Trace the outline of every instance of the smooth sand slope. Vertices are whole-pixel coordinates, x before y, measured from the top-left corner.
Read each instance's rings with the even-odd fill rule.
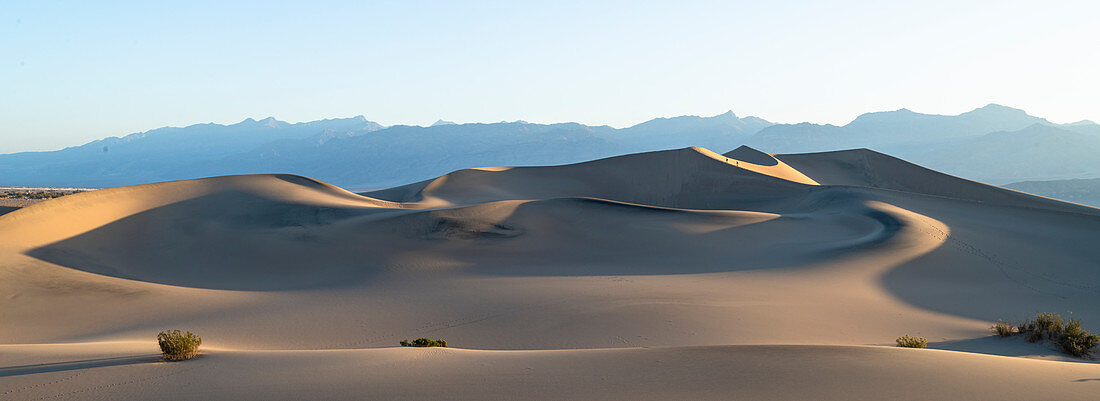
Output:
[[[1061,357],[1051,346],[988,337],[989,322],[1048,310],[1083,319],[1086,327],[1100,327],[1100,210],[1010,191],[948,176],[866,150],[774,156],[745,147],[720,155],[700,147],[623,156],[566,166],[468,169],[420,183],[359,195],[308,178],[286,175],[231,176],[100,190],[45,202],[0,215],[0,345],[0,388],[6,397],[264,398],[552,398],[976,398],[1027,395],[1086,399],[1100,391],[1100,364]],[[175,364],[152,362],[157,331],[179,327],[201,333],[210,352],[199,360]],[[444,338],[458,350],[389,349],[403,338]],[[902,333],[928,337],[934,350],[885,349]]]
[[[34,360],[35,365],[0,369],[0,379],[12,384],[0,391],[3,398],[122,399],[429,399],[484,400],[488,399],[755,400],[812,399],[816,400],[1039,399],[1093,399],[1096,393],[1096,366],[936,350],[920,350],[858,346],[727,346],[628,348],[590,350],[496,351],[453,349],[402,349],[390,348],[326,351],[256,351],[216,350],[188,363],[157,362],[157,357],[138,344],[100,344],[107,351],[90,355],[76,345],[22,347],[9,357]],[[38,381],[14,382],[19,375],[36,376]]]

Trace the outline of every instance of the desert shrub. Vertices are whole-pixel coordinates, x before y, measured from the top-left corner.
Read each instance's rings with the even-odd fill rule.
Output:
[[[1005,321],[1001,320],[994,324],[991,329],[995,334],[1001,337],[1008,337],[1014,334],[1017,330],[1017,326],[1013,325],[1011,321]]]
[[[427,338],[418,338],[410,342],[407,340],[402,340],[400,343],[401,346],[424,347],[447,347],[446,341],[441,339],[436,340],[432,340]]]
[[[1062,318],[1060,315],[1053,313],[1038,313],[1034,320],[1035,329],[1043,334],[1047,335],[1047,337],[1052,339],[1063,331]]]
[[[1028,342],[1036,342],[1040,341],[1045,337],[1052,340],[1056,340],[1059,336],[1063,329],[1062,317],[1054,313],[1038,313],[1034,319],[1026,319],[1018,328],[1020,333],[1024,333]]]
[[[1060,349],[1067,354],[1078,357],[1090,357],[1092,353],[1092,349],[1100,344],[1100,335],[1095,335],[1083,329],[1079,319],[1070,319],[1063,327],[1057,342]]]
[[[922,337],[911,337],[907,335],[897,338],[896,341],[897,347],[918,348],[925,348],[927,344],[927,340]]]
[[[198,349],[202,342],[202,339],[189,331],[181,333],[181,330],[161,331],[158,336],[158,343],[163,354],[163,358],[170,361],[177,361],[191,359],[198,355]]]
[[[1069,355],[1079,357],[1091,357],[1092,349],[1100,345],[1100,336],[1094,335],[1083,329],[1079,319],[1071,319],[1065,322],[1060,315],[1053,313],[1038,313],[1034,319],[1025,320],[1015,327],[1018,332],[1024,334],[1027,341],[1033,343],[1041,341],[1045,338],[1055,343],[1061,351]],[[1001,321],[993,326],[993,331],[1002,337],[1007,337],[1014,333],[1003,334],[1003,326],[1011,327],[1010,324]]]
[[[1035,330],[1027,330],[1026,333],[1026,340],[1031,343],[1035,343],[1042,340],[1042,332]]]

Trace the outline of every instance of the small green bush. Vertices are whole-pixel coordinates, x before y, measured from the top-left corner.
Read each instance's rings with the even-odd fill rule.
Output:
[[[1100,335],[1094,335],[1087,331],[1082,329],[1080,320],[1074,319],[1070,319],[1064,326],[1060,337],[1058,341],[1059,348],[1065,353],[1077,357],[1091,357],[1093,348],[1100,344]]]
[[[1082,328],[1080,320],[1072,319],[1065,321],[1060,315],[1053,313],[1038,313],[1034,319],[1025,320],[1015,327],[1017,332],[1024,334],[1027,341],[1033,343],[1041,341],[1045,338],[1055,343],[1061,351],[1069,355],[1079,357],[1091,357],[1092,349],[1100,345],[1100,336],[1092,334]],[[993,326],[993,331],[1002,337],[1007,337],[1016,333],[1003,334],[1003,330],[1011,329],[1011,324],[1001,321]]]
[[[1048,338],[1052,338],[1051,335],[1056,335],[1062,331],[1063,327],[1062,322],[1062,318],[1060,315],[1053,313],[1040,313],[1035,316],[1034,325],[1036,330],[1048,336]]]
[[[1051,340],[1056,340],[1063,329],[1062,316],[1052,313],[1039,313],[1032,319],[1025,320],[1020,327],[1020,332],[1026,334],[1026,338],[1028,342],[1036,342],[1040,341],[1045,337]]]
[[[198,349],[202,342],[202,339],[189,331],[181,333],[181,330],[161,331],[158,336],[158,343],[163,354],[163,359],[171,361],[178,361],[191,359],[198,355]]]
[[[927,340],[922,337],[912,337],[905,335],[896,339],[897,347],[918,348],[925,348],[927,344]]]
[[[419,338],[409,342],[408,340],[404,340],[400,341],[400,346],[423,347],[447,347],[446,341],[441,339],[436,340],[432,340],[427,338]]]
[[[1017,329],[1017,326],[1014,326],[1011,321],[1005,321],[1001,320],[994,324],[991,329],[995,334],[1001,337],[1008,337],[1014,334]]]

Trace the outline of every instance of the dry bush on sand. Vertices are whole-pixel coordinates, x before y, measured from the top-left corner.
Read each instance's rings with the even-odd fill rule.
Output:
[[[183,333],[179,330],[161,331],[158,336],[158,343],[163,354],[164,359],[170,361],[178,361],[191,359],[198,355],[198,349],[202,342],[202,338],[188,331]]]

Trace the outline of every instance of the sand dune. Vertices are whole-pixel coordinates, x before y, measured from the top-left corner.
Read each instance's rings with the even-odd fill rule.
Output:
[[[728,163],[731,158],[735,166],[759,173],[795,182],[812,185],[819,185],[819,183],[808,177],[800,171],[793,168],[778,159],[774,156],[751,148],[747,146],[742,146],[723,155]]]
[[[522,199],[526,200],[565,197],[589,197],[655,206],[696,209],[751,209],[778,199],[806,191],[806,184],[734,166],[734,160],[701,148],[686,148],[678,150],[653,152],[629,155],[570,165],[546,167],[519,167],[504,169],[471,169],[454,172],[433,180],[365,194],[373,198],[405,203],[415,203],[423,207],[434,207]]]
[[[80,397],[82,390],[116,397],[172,397],[186,381],[210,384],[192,397],[258,398],[318,395],[322,398],[410,398],[446,394],[454,398],[492,398],[520,394],[550,398],[730,398],[730,391],[749,399],[832,398],[1002,398],[999,394],[1057,395],[1076,400],[1095,394],[1100,364],[1072,362],[1052,348],[988,337],[988,322],[1050,310],[1083,319],[1086,327],[1100,327],[1099,210],[951,177],[868,150],[775,156],[744,147],[722,155],[700,148],[644,153],[563,166],[467,169],[419,183],[358,195],[311,179],[288,175],[231,176],[100,190],[48,201],[0,215],[0,323],[0,379],[3,388],[21,388],[19,397]],[[146,359],[77,362],[144,354],[158,330],[180,327],[201,333],[212,351],[199,362],[148,365]],[[370,349],[421,336],[445,339],[464,350]],[[927,336],[931,347],[961,352],[881,348],[903,334]],[[422,370],[435,381],[425,386],[399,380]]]
[[[922,167],[888,155],[865,149],[803,154],[777,155],[778,159],[809,175],[823,185],[845,185],[886,189],[1004,205],[1039,208],[1051,210],[1071,210],[1078,213],[1098,215],[1100,210],[1089,207],[1077,207],[1067,203],[955,177]]]
[[[851,346],[715,346],[546,351],[489,351],[454,349],[382,349],[326,351],[259,351],[215,350],[189,363],[160,363],[148,345],[108,344],[100,347],[112,351],[74,355],[69,346],[0,347],[18,363],[39,363],[0,368],[1,396],[16,398],[30,395],[61,399],[84,399],[91,395],[117,399],[463,399],[611,399],[634,400],[701,399],[785,400],[790,399],[844,400],[859,399],[919,400],[936,399],[1090,399],[1100,388],[1096,365],[1053,362],[943,351]]]

